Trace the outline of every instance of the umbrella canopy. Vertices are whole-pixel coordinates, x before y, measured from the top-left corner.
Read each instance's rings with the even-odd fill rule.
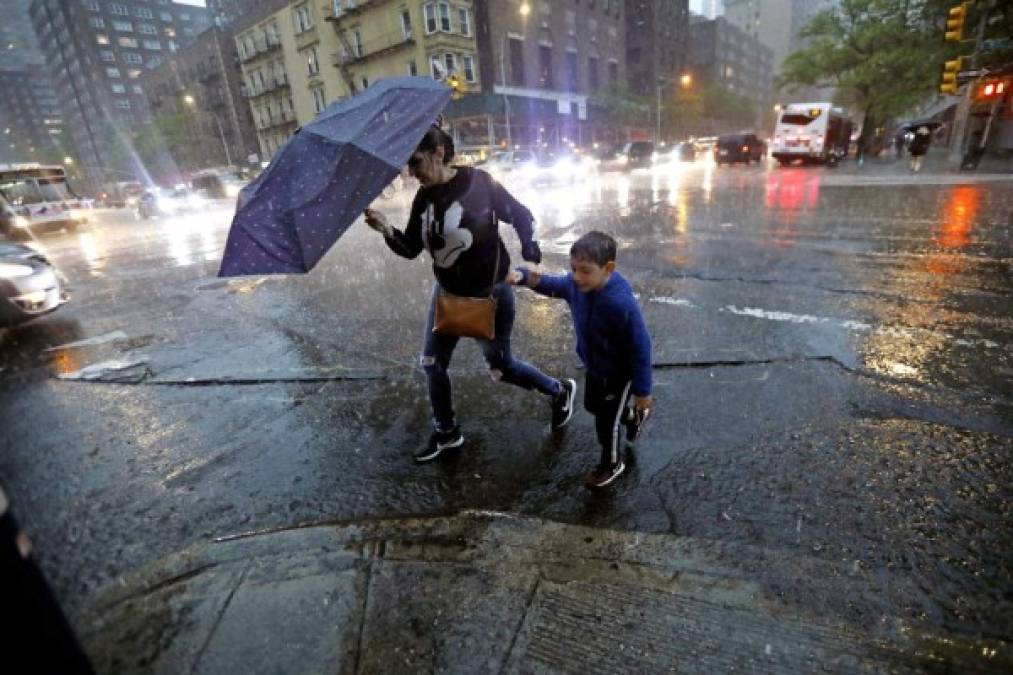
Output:
[[[923,126],[932,131],[942,126],[941,122],[933,120],[923,120],[919,121],[914,121],[904,124],[902,128],[906,130],[917,130],[918,128]]]
[[[310,123],[298,130],[279,150],[266,170],[240,193],[218,276],[307,273],[400,171],[428,129],[450,99],[451,89],[425,76],[382,79],[358,96],[331,104]]]

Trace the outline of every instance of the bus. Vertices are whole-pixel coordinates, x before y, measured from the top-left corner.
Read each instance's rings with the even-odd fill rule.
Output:
[[[0,164],[0,195],[19,218],[15,219],[18,227],[24,230],[41,231],[64,229],[72,231],[87,222],[86,211],[93,208],[93,202],[76,195],[68,184],[64,168],[58,165],[44,165],[36,163],[20,164]]]
[[[832,164],[847,156],[852,129],[852,123],[843,109],[834,106],[828,102],[796,103],[785,106],[775,127],[771,155],[783,166],[796,161]]]

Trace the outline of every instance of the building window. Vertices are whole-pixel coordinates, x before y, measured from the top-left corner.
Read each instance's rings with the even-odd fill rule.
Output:
[[[191,17],[188,13],[181,13],[178,18],[182,21],[190,21]]]
[[[132,87],[133,93],[140,95],[144,95],[144,91],[143,88],[139,85],[133,85]]]
[[[408,71],[408,75],[413,77],[418,75],[417,65],[415,60],[410,60],[407,65]]]
[[[128,70],[128,77],[131,79],[137,79],[141,75],[143,71],[139,69],[133,68]]]
[[[97,12],[101,9],[98,0],[87,0],[85,4],[88,10],[95,12]]]
[[[138,32],[143,34],[154,35],[158,34],[157,28],[155,26],[148,24],[138,24]]]
[[[317,49],[315,46],[307,50],[306,54],[307,58],[307,71],[308,75],[313,76],[320,74],[320,68]]]
[[[355,55],[358,57],[363,57],[365,52],[364,51],[364,46],[361,31],[359,28],[355,28],[353,32]]]
[[[424,5],[424,16],[427,35],[437,32],[438,29],[436,15],[436,8],[434,3],[428,3]]]
[[[369,83],[368,78],[364,77],[362,77],[361,82],[363,90],[368,89],[369,85]]]
[[[579,90],[578,53],[568,51],[566,54],[566,72],[568,91],[575,92]]]
[[[444,60],[447,74],[455,73],[457,69],[456,66],[456,56],[452,53],[446,53],[444,56]]]
[[[430,68],[432,77],[437,80],[441,79],[444,75],[444,67],[439,56],[434,54],[430,56]]]
[[[539,82],[542,87],[546,89],[553,89],[553,83],[552,47],[544,45],[539,45]]]
[[[298,7],[294,10],[294,22],[296,33],[302,33],[313,27],[312,17],[309,6],[305,4]]]
[[[593,92],[599,91],[600,85],[598,67],[598,59],[594,57],[588,57],[588,77],[590,90]]]
[[[441,2],[438,5],[440,24],[440,29],[444,32],[451,32],[451,9],[449,3]]]
[[[405,39],[407,40],[412,38],[412,30],[410,12],[407,10],[403,10],[400,15],[403,32]]]
[[[106,35],[102,34],[96,34],[95,38],[97,44],[104,45],[109,45],[110,43],[109,39]]]
[[[109,62],[115,62],[116,59],[114,51],[104,50],[100,50],[99,54],[102,61]]]
[[[111,85],[111,92],[118,94],[122,94],[126,93],[126,89],[124,85],[119,83],[115,83]]]
[[[118,42],[119,46],[126,48],[137,48],[138,44],[137,40],[133,38],[123,37],[119,37]]]
[[[128,64],[139,65],[143,63],[143,58],[139,54],[127,52],[123,54],[123,61]]]
[[[510,48],[509,54],[510,64],[510,84],[516,86],[524,86],[525,82],[524,63],[524,43],[522,39],[510,38],[509,42]]]
[[[133,26],[131,22],[125,21],[118,21],[114,20],[112,23],[113,28],[118,31],[125,32],[133,32]]]
[[[470,55],[465,55],[462,57],[463,63],[463,68],[466,81],[470,83],[476,82],[474,64],[474,57]]]
[[[143,7],[136,7],[134,10],[134,15],[139,18],[150,19],[152,18],[152,13],[150,9]]]
[[[111,67],[106,69],[106,73],[107,77],[112,78],[120,78],[121,74],[118,68]]]
[[[125,16],[129,16],[129,12],[127,7],[123,5],[114,3],[109,5],[109,12],[114,15]]]
[[[125,109],[130,109],[131,107],[129,100],[120,99],[115,102],[116,108]]]
[[[165,22],[172,22],[173,18],[171,14],[167,12],[160,12],[160,19]]]
[[[148,50],[158,51],[161,50],[161,43],[157,40],[143,40],[143,47]]]
[[[99,28],[100,29],[105,28],[105,24],[104,20],[100,17],[94,17],[89,20],[90,25],[95,28]]]
[[[325,109],[326,105],[326,95],[323,87],[317,87],[312,90],[315,112],[318,113]]]
[[[464,36],[470,36],[471,34],[470,12],[468,8],[464,7],[460,7],[458,10],[458,15],[460,27],[460,33]]]

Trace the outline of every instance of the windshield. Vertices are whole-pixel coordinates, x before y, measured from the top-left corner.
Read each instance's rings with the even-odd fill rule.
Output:
[[[65,180],[61,178],[52,178],[50,179],[38,179],[39,189],[44,201],[63,201],[72,198],[67,187]]]
[[[20,206],[40,203],[45,201],[42,193],[36,183],[34,179],[18,179],[0,184],[0,190],[8,202],[13,206]]]
[[[806,114],[798,113],[784,113],[781,117],[780,123],[783,124],[804,126],[809,124],[817,118]]]

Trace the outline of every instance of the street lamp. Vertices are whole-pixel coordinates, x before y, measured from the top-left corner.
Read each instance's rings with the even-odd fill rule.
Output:
[[[681,85],[685,88],[692,86],[693,80],[691,73],[685,73],[681,76],[680,81]]]
[[[217,113],[212,110],[208,110],[215,120],[224,152],[227,166],[232,166],[231,157],[224,133],[224,131]],[[194,96],[190,94],[185,94],[183,97],[183,102],[189,107],[194,108],[196,104],[196,100]]]
[[[673,84],[674,81],[667,78],[659,78],[656,87],[656,124],[655,143],[661,143],[661,122],[662,94],[664,87]],[[683,88],[688,88],[692,86],[693,82],[692,74],[687,72],[680,76],[679,81]]]
[[[68,156],[65,156],[63,160],[64,164],[69,167],[69,166],[73,165],[74,161],[72,157]]]
[[[513,148],[509,97],[505,90],[507,86],[505,60],[506,44],[508,32],[504,31],[501,36],[500,62],[501,80],[504,91],[504,115],[506,127],[506,139],[508,149]],[[527,2],[523,2],[517,10],[524,21],[524,27],[526,33],[526,20],[531,11],[530,6]]]

